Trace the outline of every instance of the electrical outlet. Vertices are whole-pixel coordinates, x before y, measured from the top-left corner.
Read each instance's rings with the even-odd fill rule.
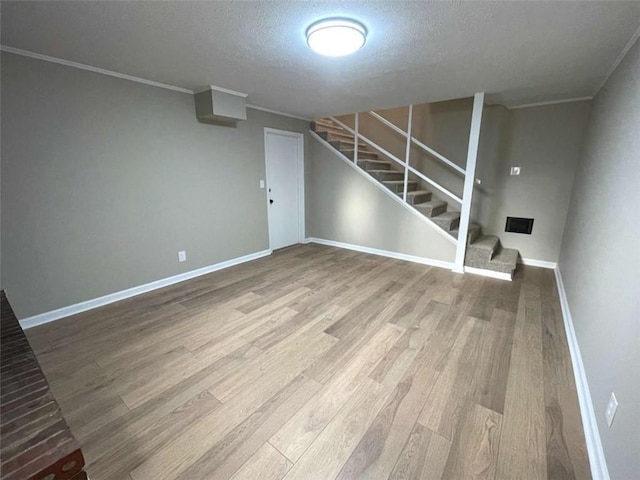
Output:
[[[618,405],[619,405],[614,393],[612,391],[611,396],[606,408],[605,413],[607,424],[611,428],[613,421]]]
[[[186,251],[179,251],[178,254],[178,258],[179,262],[185,262],[187,258],[186,253]]]
[[[520,175],[521,170],[520,167],[511,167],[510,171],[510,175],[514,176],[515,175]]]

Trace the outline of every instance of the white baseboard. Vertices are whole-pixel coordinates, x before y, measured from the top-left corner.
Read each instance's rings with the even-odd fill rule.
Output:
[[[454,268],[454,263],[421,257],[395,252],[373,248],[330,240],[313,237],[309,237],[304,240],[303,243],[314,243],[341,248],[391,258],[442,268],[448,269],[450,270]]]
[[[610,479],[602,445],[593,404],[579,347],[560,270],[557,264],[554,270],[564,323],[575,379],[581,415],[591,470],[593,480],[606,480]]]
[[[24,330],[67,317],[148,292],[184,281],[210,273],[233,266],[270,255],[272,251],[268,249],[262,251],[235,258],[212,265],[166,278],[86,301],[51,311],[21,319],[20,324]]]
[[[554,269],[558,266],[556,262],[552,262],[534,259],[526,258],[520,258],[518,262],[524,265],[539,267],[550,269]]]
[[[512,281],[512,275],[507,273],[500,272],[472,267],[464,266],[464,273],[469,273],[482,276],[508,281]]]

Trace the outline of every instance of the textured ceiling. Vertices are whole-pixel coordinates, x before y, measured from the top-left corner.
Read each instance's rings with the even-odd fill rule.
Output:
[[[284,1],[148,2],[1,2],[2,44],[190,89],[210,84],[248,93],[248,103],[307,117],[351,112],[469,96],[478,91],[485,91],[507,106],[593,95],[640,24],[640,2],[401,2],[397,1],[321,2]],[[326,58],[312,53],[305,44],[304,31],[309,24],[326,16],[349,16],[361,21],[370,30],[368,41],[363,49],[350,57]]]

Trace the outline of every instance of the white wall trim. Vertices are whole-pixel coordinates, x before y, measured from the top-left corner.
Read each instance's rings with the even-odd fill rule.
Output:
[[[631,37],[610,68],[607,74],[602,82],[596,90],[593,97],[597,96],[597,95],[607,82],[611,76],[623,60],[626,55],[640,37],[640,25]]]
[[[249,95],[213,85],[192,90],[185,88],[154,81],[131,75],[121,73],[85,64],[47,55],[42,54],[4,45],[0,45],[0,50],[9,53],[75,68],[109,76],[169,90],[187,94],[193,94],[211,88],[218,91],[230,93],[246,97]],[[276,110],[249,104],[245,106],[251,109],[263,111],[278,115],[306,121],[310,121],[310,119]]]
[[[301,243],[313,243],[341,248],[380,256],[436,267],[443,268],[450,270],[453,268],[453,262],[447,262],[443,261],[385,250],[368,247],[313,237],[308,237]]]
[[[210,273],[270,255],[272,251],[268,249],[225,261],[212,265],[173,276],[124,290],[86,301],[51,311],[21,319],[20,324],[23,329],[27,329],[100,307],[109,304],[145,293],[181,282]]]
[[[562,99],[547,101],[525,104],[510,106],[506,106],[510,110],[537,107],[559,104],[567,103],[593,100],[594,96],[584,96],[582,97],[577,97]]]
[[[447,233],[428,218],[405,202],[398,196],[385,187],[383,185],[370,175],[366,173],[351,160],[334,148],[314,131],[310,130],[309,132],[311,136],[319,142],[333,154],[342,160],[353,169],[384,193],[413,214],[423,222],[432,227],[442,236],[455,245],[458,243],[456,239]]]
[[[528,258],[520,258],[519,263],[530,266],[545,268],[550,269],[555,269],[557,266],[557,262],[553,262],[534,259]]]
[[[492,278],[509,281],[512,281],[512,275],[507,273],[500,272],[472,267],[464,266],[464,273],[469,273],[486,277]]]
[[[554,270],[564,323],[565,330],[573,368],[586,443],[593,480],[606,480],[610,479],[599,432],[595,413],[583,363],[563,282],[559,266],[556,266]]]

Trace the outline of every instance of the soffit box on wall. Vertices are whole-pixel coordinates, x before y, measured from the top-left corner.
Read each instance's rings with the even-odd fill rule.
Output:
[[[247,120],[246,109],[246,94],[213,86],[209,86],[194,92],[194,100],[196,112],[196,116],[199,122],[206,123],[233,126],[239,121]]]

